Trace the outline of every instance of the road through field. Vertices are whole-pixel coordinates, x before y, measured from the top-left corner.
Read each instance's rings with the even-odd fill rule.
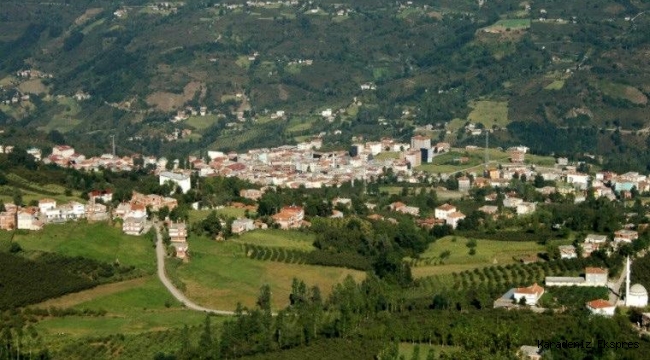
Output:
[[[205,312],[220,315],[225,315],[230,316],[235,315],[235,312],[231,311],[205,308],[195,303],[190,300],[178,289],[174,286],[167,276],[165,270],[165,249],[163,243],[161,234],[158,226],[154,225],[156,232],[157,239],[156,244],[157,268],[158,277],[162,283],[175,298],[189,309],[197,311]]]

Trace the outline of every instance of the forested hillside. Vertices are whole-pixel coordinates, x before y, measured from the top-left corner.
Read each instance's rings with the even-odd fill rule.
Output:
[[[332,143],[347,144],[351,135],[408,137],[419,125],[432,125],[437,137],[459,144],[479,142],[464,131],[467,122],[493,130],[494,145],[525,143],[537,152],[556,153],[577,157],[586,152],[604,155],[608,167],[645,169],[647,148],[648,58],[650,30],[649,2],[641,0],[550,1],[457,1],[435,0],[400,3],[385,0],[344,2],[327,0],[307,2],[249,3],[239,0],[159,3],[138,0],[121,1],[91,0],[56,3],[43,3],[6,0],[0,10],[0,101],[0,120],[4,125],[34,128],[46,133],[56,130],[89,154],[108,150],[108,135],[118,135],[120,152],[138,152],[188,154],[201,148],[238,149],[289,143],[324,132]],[[320,113],[332,108],[329,122]],[[191,130],[174,137],[174,129]],[[185,110],[178,123],[169,121]]]

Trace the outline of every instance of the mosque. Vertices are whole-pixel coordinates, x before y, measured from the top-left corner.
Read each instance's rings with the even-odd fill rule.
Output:
[[[648,304],[648,292],[643,285],[639,284],[635,284],[630,287],[631,279],[631,271],[630,260],[628,256],[626,264],[626,281],[625,302],[625,306],[632,307],[646,307]]]

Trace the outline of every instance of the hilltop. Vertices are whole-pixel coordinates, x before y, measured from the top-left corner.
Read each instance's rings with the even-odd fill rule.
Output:
[[[189,154],[205,148],[233,150],[295,142],[319,134],[329,137],[330,144],[348,145],[352,136],[409,138],[418,125],[459,146],[483,141],[465,131],[467,123],[494,131],[493,144],[507,146],[523,142],[539,153],[556,153],[577,157],[586,152],[604,155],[610,167],[646,168],[648,85],[647,58],[650,36],[650,17],[645,12],[648,2],[603,0],[562,2],[546,1],[417,1],[400,4],[390,1],[284,1],[280,2],[204,1],[158,3],[139,0],[122,1],[89,0],[67,3],[37,3],[7,0],[0,11],[0,87],[0,121],[7,126],[34,128],[46,133],[56,131],[89,154],[108,150],[110,135],[117,135],[119,152],[146,152],[156,154]]]

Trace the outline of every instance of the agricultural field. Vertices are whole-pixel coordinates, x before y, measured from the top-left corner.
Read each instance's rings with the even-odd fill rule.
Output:
[[[458,236],[446,236],[431,244],[418,260],[412,261],[413,267],[413,276],[418,277],[434,275],[485,266],[515,263],[519,257],[532,255],[545,251],[545,247],[533,242],[513,242],[477,239],[475,248],[476,254],[470,255],[469,239]]]
[[[508,101],[478,100],[480,101],[471,101],[468,105],[472,110],[468,116],[467,120],[473,123],[482,123],[487,129],[491,129],[495,126],[500,128],[504,128],[509,124],[508,111]]]
[[[634,87],[626,85],[610,82],[602,81],[598,83],[598,86],[604,95],[614,98],[628,101],[636,105],[645,105],[648,103],[648,99],[646,95],[638,89]]]
[[[217,122],[217,115],[208,115],[204,116],[191,116],[184,122],[197,130],[204,130],[213,125]]]
[[[517,30],[521,30],[530,28],[531,23],[531,19],[501,19],[489,27],[485,28],[485,31],[496,32],[501,32],[513,30],[513,31]]]
[[[138,237],[123,234],[119,225],[111,226],[104,222],[90,223],[81,221],[62,224],[47,225],[39,232],[15,232],[14,239],[25,251],[42,251],[59,253],[66,256],[80,256],[108,263],[118,262],[124,266],[133,266],[147,273],[153,273],[155,269],[155,254],[152,241],[146,235]]]
[[[232,239],[231,241],[236,243],[247,244],[270,247],[274,247],[306,251],[310,251],[314,250],[313,242],[314,238],[313,234],[297,231],[290,231],[275,229],[269,229],[267,230],[258,230],[247,232],[239,236]]]
[[[450,346],[433,345],[425,344],[399,343],[398,346],[400,358],[415,360],[423,360],[428,359],[428,355],[430,351],[433,351],[434,359],[446,358],[457,352],[462,351],[462,349],[458,347]],[[417,358],[414,353],[418,347],[417,354]]]
[[[47,318],[36,325],[38,332],[47,339],[58,340],[63,339],[72,339],[83,336],[104,336],[112,334],[135,334],[153,330],[160,331],[181,326],[185,324],[190,326],[200,324],[204,318],[204,314],[186,309],[172,297],[156,277],[152,275],[143,278],[99,286],[93,289],[67,295],[57,299],[53,299],[33,306],[35,308],[48,308],[52,306],[63,308],[70,308],[81,311],[88,310],[106,312],[104,316],[88,316],[78,315]]]
[[[301,279],[309,286],[318,285],[325,296],[330,293],[332,286],[342,281],[350,274],[357,281],[365,276],[364,272],[340,268],[304,265],[250,259],[246,255],[243,244],[230,241],[216,242],[203,238],[190,238],[191,259],[188,264],[169,263],[168,272],[177,284],[181,283],[187,296],[203,306],[234,310],[238,301],[248,307],[253,307],[262,285],[269,284],[273,293],[273,307],[277,309],[287,305],[293,277]]]

